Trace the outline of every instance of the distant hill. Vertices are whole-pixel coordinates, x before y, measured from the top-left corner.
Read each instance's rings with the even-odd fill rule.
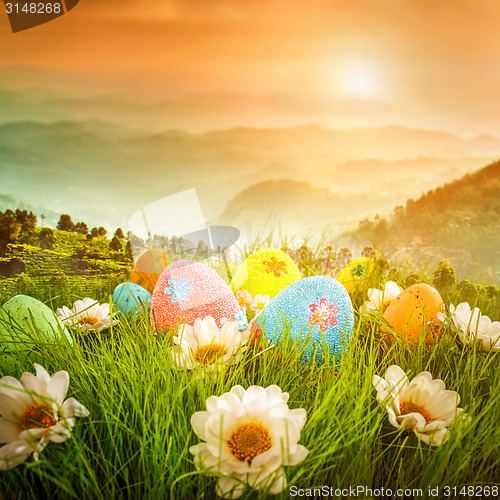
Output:
[[[417,200],[409,199],[405,206],[397,206],[391,219],[363,220],[356,231],[350,235],[353,240],[364,243],[373,242],[404,259],[426,258],[436,260],[446,257],[460,267],[468,267],[468,271],[491,275],[500,281],[500,160],[472,174],[468,174],[460,179],[428,192]]]
[[[437,131],[416,130],[399,127],[341,131],[313,125],[284,128],[257,128],[241,127],[198,134],[173,129],[158,133],[146,132],[127,125],[119,125],[97,120],[48,123],[25,121],[0,124],[0,168],[1,190],[20,200],[28,200],[33,206],[46,206],[55,212],[71,214],[74,219],[86,220],[90,225],[104,225],[109,229],[125,226],[131,214],[153,201],[186,189],[196,188],[204,215],[209,223],[217,223],[228,202],[240,192],[255,184],[277,177],[309,183],[341,193],[380,192],[380,196],[373,196],[370,215],[384,212],[390,206],[420,194],[425,189],[442,184],[443,179],[452,179],[481,166],[500,154],[500,140],[492,136],[483,136],[469,140]]]
[[[42,225],[41,217],[42,213],[45,217],[44,224],[46,226],[56,227],[61,214],[45,207],[37,206],[33,206],[32,204],[21,201],[10,195],[0,193],[0,211],[4,211],[8,209],[14,211],[18,208],[21,210],[26,210],[35,214],[39,220],[39,224]]]
[[[364,193],[334,191],[308,182],[288,179],[269,179],[253,185],[241,191],[231,199],[219,220],[223,224],[232,225],[245,230],[250,227],[252,234],[281,230],[284,234],[293,235],[298,233],[319,236],[326,230],[333,234],[338,234],[354,225],[360,218],[373,212],[373,205],[386,204],[385,195],[373,192],[369,197]]]
[[[439,131],[415,129],[397,126],[374,128],[343,130],[335,130],[316,125],[308,125],[296,127],[267,129],[243,127],[205,133],[201,135],[204,140],[224,144],[231,142],[235,147],[256,151],[270,150],[278,148],[291,154],[302,154],[306,151],[314,151],[318,154],[327,154],[336,159],[380,158],[390,160],[427,156],[438,157],[483,156],[500,155],[500,139],[490,136],[481,136],[470,139],[464,139],[452,134]]]
[[[326,222],[328,211],[340,206],[339,198],[329,190],[306,182],[286,179],[273,179],[258,183],[240,192],[230,201],[220,219],[223,224],[234,225],[238,227],[249,225],[254,231],[264,227],[279,227],[286,232],[292,227],[310,228]]]

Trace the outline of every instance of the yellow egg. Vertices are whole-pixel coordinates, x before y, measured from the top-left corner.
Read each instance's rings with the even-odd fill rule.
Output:
[[[231,285],[234,292],[246,290],[253,296],[258,294],[263,295],[267,295],[271,298],[275,297],[278,293],[289,285],[299,280],[302,276],[294,261],[284,252],[280,250],[272,248],[267,248],[256,252],[248,257],[238,268],[232,280]]]
[[[168,265],[167,257],[164,251],[156,248],[152,248],[146,250],[140,254],[135,263],[130,277],[130,281],[141,286],[152,293],[159,278]]]
[[[373,269],[373,261],[365,257],[359,257],[351,262],[341,270],[336,279],[345,286],[348,293],[352,293],[355,289],[364,287],[368,285],[368,278]]]
[[[393,300],[384,312],[383,317],[388,325],[381,328],[382,333],[386,333],[392,338],[393,333],[402,338],[414,342],[418,340],[421,336],[426,336],[427,340],[431,341],[435,335],[435,329],[441,322],[436,314],[443,311],[443,300],[436,289],[427,284],[421,283],[409,287],[405,290]]]

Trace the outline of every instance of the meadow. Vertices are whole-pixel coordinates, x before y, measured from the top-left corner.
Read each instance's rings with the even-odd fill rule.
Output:
[[[216,478],[197,468],[189,448],[201,441],[190,426],[191,415],[206,408],[206,398],[228,392],[234,385],[267,387],[275,384],[289,394],[289,409],[305,408],[307,417],[298,442],[310,452],[298,465],[286,466],[287,486],[283,492],[272,498],[308,497],[357,498],[465,498],[477,496],[497,498],[500,485],[500,425],[500,377],[499,354],[461,346],[448,326],[442,325],[434,342],[411,347],[401,341],[389,342],[379,334],[383,319],[362,315],[368,288],[380,288],[390,279],[404,287],[424,281],[438,288],[447,305],[467,301],[493,320],[500,320],[499,305],[500,293],[494,284],[457,283],[450,267],[443,264],[438,269],[411,269],[392,263],[390,258],[373,253],[374,268],[366,283],[352,294],[355,322],[347,352],[340,364],[303,362],[305,343],[290,338],[286,330],[280,343],[271,348],[264,340],[247,349],[239,363],[203,376],[200,370],[179,370],[171,357],[169,336],[154,336],[148,315],[144,313],[97,333],[82,334],[72,329],[72,342],[49,343],[38,339],[32,353],[18,359],[13,367],[0,364],[0,374],[19,378],[24,371],[35,372],[30,361],[36,360],[51,374],[63,369],[69,373],[69,394],[87,407],[90,416],[76,419],[71,440],[48,445],[37,462],[32,459],[8,471],[0,471],[0,500],[56,498],[103,499],[215,498]],[[450,439],[441,446],[426,445],[412,433],[398,430],[390,424],[385,408],[376,401],[373,375],[383,376],[390,365],[399,365],[410,378],[425,370],[461,396],[460,406],[471,417],[450,427]],[[90,286],[71,289],[67,282],[50,284],[44,275],[28,292],[54,309],[84,296],[109,303],[116,280],[91,282]],[[304,245],[293,250],[284,245],[304,276],[333,275],[349,255],[323,245],[314,250]],[[242,499],[267,498],[270,493],[247,488],[243,492]],[[6,302],[16,291],[14,282],[0,291],[0,303]],[[257,243],[247,254],[259,247]]]

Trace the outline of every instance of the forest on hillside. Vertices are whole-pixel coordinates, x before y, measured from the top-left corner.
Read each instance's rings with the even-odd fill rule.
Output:
[[[350,236],[357,241],[366,241],[371,242],[391,254],[410,255],[415,258],[419,256],[438,259],[444,256],[460,267],[467,266],[471,272],[474,265],[493,274],[497,280],[500,276],[500,161],[491,164],[472,174],[433,190],[429,191],[417,200],[409,199],[405,206],[397,206],[390,220],[378,216],[371,220],[365,218]]]

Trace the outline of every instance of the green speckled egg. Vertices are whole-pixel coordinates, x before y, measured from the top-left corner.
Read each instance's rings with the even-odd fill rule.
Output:
[[[6,302],[0,309],[0,356],[3,366],[12,366],[16,364],[10,357],[27,358],[34,346],[37,342],[54,343],[63,340],[63,334],[69,343],[72,343],[72,339],[67,329],[51,309],[40,301],[31,297],[23,295],[18,295]]]
[[[246,290],[253,296],[258,294],[267,295],[271,298],[275,297],[279,292],[291,284],[302,278],[301,274],[295,263],[290,256],[280,250],[272,248],[267,248],[256,252],[248,257],[239,267],[232,280],[231,284],[234,292]]]

